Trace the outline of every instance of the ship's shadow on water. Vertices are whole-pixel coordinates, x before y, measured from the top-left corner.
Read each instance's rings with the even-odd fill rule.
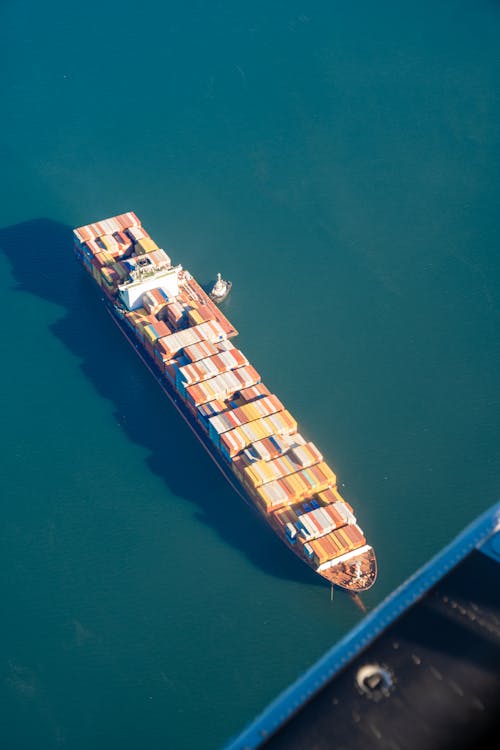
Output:
[[[83,372],[100,395],[112,403],[116,418],[129,439],[148,450],[147,464],[151,471],[161,477],[171,492],[197,506],[199,519],[214,529],[226,543],[238,549],[257,567],[276,577],[309,584],[323,585],[321,579],[291,553],[258,516],[242,502],[219,472],[113,323],[101,303],[96,286],[75,260],[72,251],[72,233],[69,227],[48,219],[37,219],[0,229],[0,250],[8,259],[20,291],[35,295],[64,308],[61,316],[50,329],[70,352],[80,359]],[[140,498],[141,505],[147,502],[147,498]]]

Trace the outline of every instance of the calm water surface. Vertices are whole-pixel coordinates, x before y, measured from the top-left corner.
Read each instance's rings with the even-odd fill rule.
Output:
[[[205,283],[220,270],[235,283],[226,310],[240,331],[240,345],[333,465],[378,555],[381,576],[364,600],[370,609],[498,496],[499,367],[500,7],[495,2],[369,2],[175,3],[88,2],[79,5],[11,0],[0,7],[2,186],[0,253],[3,337],[0,379],[2,430],[0,434],[2,611],[0,630],[0,744],[7,749],[217,748],[361,617],[341,593],[331,605],[328,591],[241,503],[185,428],[101,308],[91,284],[72,260],[70,228],[133,208],[168,251]]]

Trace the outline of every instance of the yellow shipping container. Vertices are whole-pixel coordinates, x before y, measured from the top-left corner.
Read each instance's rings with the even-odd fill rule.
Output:
[[[301,474],[297,474],[297,478],[302,488],[302,497],[306,498],[311,496],[311,488],[309,483]]]
[[[300,479],[298,475],[292,473],[285,477],[287,484],[291,486],[294,492],[297,497],[301,497],[305,490],[304,486]]]
[[[92,266],[92,275],[95,281],[101,286],[102,282],[100,270]]]
[[[248,419],[248,410],[245,408],[249,405],[242,405],[237,407],[237,411],[236,415],[240,420],[241,418],[242,423],[246,423],[250,421],[252,421]]]
[[[257,466],[258,462],[255,462],[249,465],[248,465],[243,468],[243,472],[244,476],[248,476],[255,477],[259,476],[258,473],[258,468]]]
[[[243,413],[248,420],[248,421],[252,421],[259,418],[260,414],[258,410],[254,404],[250,403],[241,407]]]
[[[251,484],[255,488],[260,486],[263,484],[262,479],[256,472],[253,467],[246,467],[244,470],[244,476],[245,480]]]
[[[272,502],[267,498],[265,494],[261,493],[260,489],[258,489],[257,492],[257,500],[259,505],[267,512],[269,512],[272,508]]]
[[[295,476],[292,481],[293,474],[290,474],[285,478],[287,486],[291,489],[292,495],[288,502],[293,502],[297,500],[301,500],[304,496],[304,489]]]
[[[152,252],[159,249],[158,245],[154,241],[152,238],[146,237],[147,238],[142,238],[137,241],[135,245],[135,252],[138,254],[142,254]]]
[[[142,308],[142,312],[137,311],[133,311],[128,313],[127,317],[132,323],[136,328],[142,328],[143,325],[147,325],[148,322],[145,311]]]
[[[283,456],[281,461],[281,465],[280,467],[281,471],[285,471],[286,473],[281,475],[291,474],[295,473],[297,469],[296,465],[292,462],[288,456]]]
[[[113,273],[111,269],[107,267],[103,267],[100,271],[101,277],[104,283],[109,287],[113,288],[115,285],[115,278]]]
[[[141,307],[127,314],[130,316],[139,320],[144,320],[147,318],[147,314],[146,310],[142,307]]]
[[[107,266],[112,266],[117,260],[109,253],[103,250],[95,255],[93,265],[96,264],[100,267]]]
[[[112,253],[115,252],[116,254],[117,246],[116,240],[108,235],[101,235],[99,239],[104,246],[106,250]]]
[[[272,480],[278,478],[278,476],[276,472],[270,464],[264,460],[260,460],[255,464],[258,468],[260,475],[264,477],[264,483]]]
[[[331,468],[326,463],[322,462],[318,465],[322,468],[321,469],[325,474],[328,480],[330,485],[336,485],[337,479],[335,474]]]
[[[253,418],[257,418],[260,415],[254,403],[250,402],[250,403],[245,404],[240,407],[241,413],[247,416],[253,415],[257,415],[258,416]]]
[[[125,281],[129,276],[129,271],[123,264],[119,262],[114,262],[111,267],[118,275],[120,282]]]
[[[101,270],[101,277],[103,281],[109,289],[116,289],[117,283],[118,285],[118,280],[115,273],[113,273],[112,269],[105,266]]]
[[[188,310],[188,320],[191,325],[198,325],[204,322],[204,319],[197,309],[192,309]]]
[[[314,544],[310,543],[314,550],[314,556],[317,566],[332,559],[332,550],[325,547],[321,539],[316,539],[318,540],[314,540]]]
[[[261,421],[256,420],[250,424],[257,424],[257,432],[259,436],[259,439],[263,439],[273,434],[273,427],[269,423]]]
[[[145,327],[144,328],[144,333],[147,338],[150,342],[152,345],[157,340],[158,336],[156,332],[151,329],[147,326]]]
[[[339,489],[335,486],[330,488],[330,492],[334,495],[335,499],[336,500],[345,503],[345,500],[338,490]]]

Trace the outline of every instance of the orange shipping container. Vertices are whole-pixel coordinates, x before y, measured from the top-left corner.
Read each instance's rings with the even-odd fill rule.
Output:
[[[264,396],[270,396],[271,394],[267,387],[263,383],[259,383],[255,385],[240,390],[240,399],[246,402],[251,402]]]

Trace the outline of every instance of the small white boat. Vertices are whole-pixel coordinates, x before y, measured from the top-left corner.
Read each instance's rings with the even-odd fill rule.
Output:
[[[217,280],[211,290],[209,294],[210,299],[217,303],[221,302],[226,298],[230,291],[232,286],[232,282],[222,279],[221,275],[219,272],[217,275]]]

